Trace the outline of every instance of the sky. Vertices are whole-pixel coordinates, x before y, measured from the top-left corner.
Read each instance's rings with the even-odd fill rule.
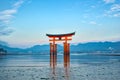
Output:
[[[32,46],[38,44],[38,45],[45,44],[49,44],[49,39],[46,35],[46,33],[55,34],[60,34],[65,33],[76,32],[75,36],[73,36],[72,40],[70,43],[74,44],[87,42],[112,41],[120,41],[120,0],[0,0],[0,41],[4,41],[8,43],[10,46],[15,47],[19,47],[24,48]]]

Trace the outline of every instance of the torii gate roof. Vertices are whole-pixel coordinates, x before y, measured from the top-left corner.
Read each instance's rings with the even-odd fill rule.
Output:
[[[60,34],[46,34],[46,36],[51,37],[65,37],[75,35],[75,32],[71,32],[73,33]]]

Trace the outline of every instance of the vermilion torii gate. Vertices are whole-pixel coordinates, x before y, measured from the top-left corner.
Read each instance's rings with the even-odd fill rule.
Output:
[[[69,62],[70,46],[71,45],[67,42],[71,40],[72,40],[72,36],[75,35],[75,32],[71,33],[63,34],[46,34],[46,37],[47,35],[50,39],[49,38],[50,44],[50,62],[51,62],[55,63],[53,64],[50,63],[50,67],[52,65],[52,66],[56,65],[56,63],[57,57],[56,59],[57,51],[57,46],[56,41],[64,41],[64,63],[67,62]],[[65,64],[64,65],[65,67]],[[66,64],[66,66],[67,66],[67,65]]]

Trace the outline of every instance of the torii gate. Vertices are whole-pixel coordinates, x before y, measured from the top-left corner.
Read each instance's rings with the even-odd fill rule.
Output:
[[[54,67],[56,64],[57,57],[56,59],[57,51],[57,44],[54,42],[59,41],[64,41],[63,45],[64,44],[64,66],[68,66],[65,64],[65,62],[69,62],[70,49],[69,46],[70,48],[70,43],[69,43],[66,41],[72,40],[72,36],[75,35],[75,32],[71,33],[63,34],[46,34],[46,37],[47,35],[50,39],[49,38],[50,44],[50,67],[52,65]],[[55,64],[52,64],[53,62]],[[51,62],[52,62],[52,63],[51,64]]]

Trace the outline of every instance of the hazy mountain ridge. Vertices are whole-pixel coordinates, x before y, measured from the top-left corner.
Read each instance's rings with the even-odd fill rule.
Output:
[[[113,52],[118,53],[120,52],[120,41],[116,42],[92,42],[84,43],[80,43],[76,45],[72,45],[72,43],[70,47],[71,52],[111,52],[109,53]],[[2,48],[6,50],[7,50],[8,53],[22,53],[20,54],[25,53],[23,54],[29,53],[33,54],[34,53],[44,53],[42,52],[46,53],[49,53],[49,48],[50,50],[49,45],[36,45],[32,47],[24,49],[17,48],[13,48],[6,45],[1,45],[0,43],[0,48]],[[63,46],[57,45],[58,52],[61,51],[63,51]]]
[[[116,42],[92,42],[84,43],[80,43],[77,45],[72,45],[71,47],[71,51],[75,51],[86,52],[99,52],[97,51],[104,52],[120,52],[120,41]]]
[[[8,46],[2,45],[0,43],[0,48],[4,48],[3,49],[7,50],[7,52],[12,53],[14,52],[15,53],[22,51],[23,51],[23,49],[17,48],[13,48]]]

